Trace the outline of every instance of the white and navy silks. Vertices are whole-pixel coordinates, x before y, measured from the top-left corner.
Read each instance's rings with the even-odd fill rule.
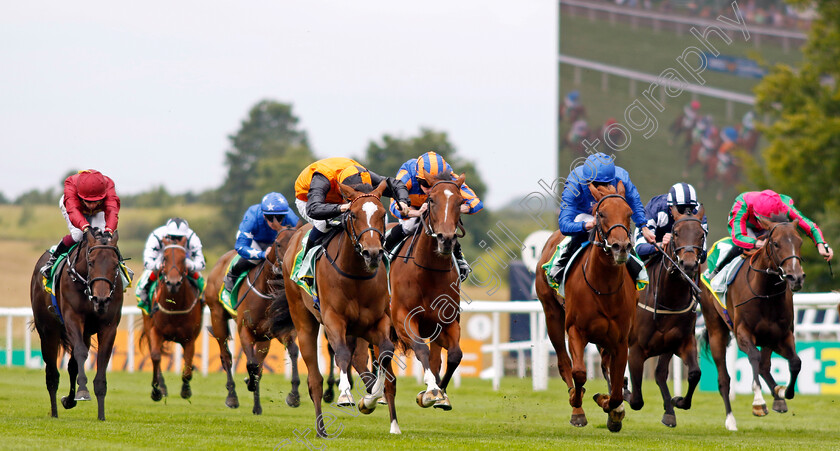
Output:
[[[670,207],[667,202],[667,193],[652,198],[644,208],[645,215],[647,219],[645,227],[654,231],[657,243],[661,243],[665,234],[671,233],[675,220],[672,216],[670,211]],[[655,246],[647,242],[642,233],[642,229],[637,227],[634,234],[635,246],[635,250],[639,257],[645,260],[657,252]],[[705,215],[701,219],[703,229],[708,233],[707,219]],[[676,203],[681,205],[684,200],[680,198],[681,192],[677,191],[677,196]],[[698,205],[692,213],[696,214],[699,207]],[[706,245],[704,240],[704,252]]]
[[[261,204],[255,204],[247,209],[239,226],[234,247],[237,253],[243,258],[255,264],[265,259],[266,254],[266,250],[274,241],[278,233],[269,226],[263,215]],[[281,222],[284,227],[294,227],[298,224],[299,219],[290,209]]]
[[[146,243],[143,254],[143,258],[144,268],[148,271],[155,271],[159,270],[162,264],[163,255],[162,251],[164,247],[162,240],[169,233],[166,224],[155,229],[149,236]],[[191,228],[187,230],[185,247],[188,252],[186,262],[187,269],[190,273],[202,271],[206,268],[206,263],[202,248],[202,244],[198,236]]]

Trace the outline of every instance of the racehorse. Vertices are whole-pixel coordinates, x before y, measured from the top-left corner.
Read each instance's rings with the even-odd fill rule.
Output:
[[[52,289],[55,294],[55,303],[51,300],[51,295],[45,291],[39,269],[49,259],[49,253],[45,252],[36,263],[31,280],[31,301],[35,326],[40,336],[42,353],[46,366],[46,383],[50,398],[52,417],[57,417],[56,394],[59,383],[59,373],[57,367],[59,346],[69,353],[68,371],[70,378],[70,394],[60,400],[65,410],[75,407],[78,401],[90,401],[84,364],[88,356],[92,335],[96,334],[98,346],[97,355],[97,372],[93,383],[98,405],[98,420],[105,420],[104,402],[107,390],[106,371],[112,353],[123,302],[123,282],[120,272],[121,255],[117,246],[118,236],[116,231],[112,236],[89,227],[80,241],[68,255],[68,260],[55,270],[61,273]]]
[[[405,350],[411,350],[423,366],[426,389],[417,394],[417,403],[422,407],[433,407],[451,411],[451,405],[445,390],[462,357],[460,345],[458,270],[453,262],[452,251],[459,237],[464,237],[463,228],[460,224],[460,210],[463,200],[460,189],[465,179],[465,174],[452,181],[451,172],[446,171],[436,177],[427,175],[425,179],[430,187],[420,225],[406,243],[401,254],[393,258],[390,271],[391,293],[391,316],[398,345]],[[445,376],[440,379],[441,348],[447,349],[447,364]],[[426,339],[437,345],[434,358],[430,363],[430,351]]]
[[[680,135],[684,135],[683,143],[679,147],[683,149],[688,148],[692,142],[692,131],[696,123],[696,119],[690,119],[686,117],[684,113],[681,113],[668,128],[672,132],[672,136],[669,140],[669,144],[674,145],[679,139]]]
[[[750,154],[754,154],[757,147],[758,140],[760,136],[760,132],[756,129],[752,129],[745,132],[743,131],[743,127],[740,127],[738,140],[737,143],[740,148],[747,150]]]
[[[186,263],[189,252],[186,248],[186,236],[176,238],[164,237],[162,241],[162,265],[158,275],[156,289],[151,295],[151,315],[143,314],[143,335],[149,347],[153,370],[151,399],[159,402],[163,396],[167,396],[167,390],[160,366],[162,349],[165,341],[173,341],[180,344],[184,348],[183,359],[181,398],[188,399],[192,396],[190,385],[193,368],[192,362],[195,352],[195,341],[201,330],[202,315],[199,288],[191,282]]]
[[[297,368],[298,348],[295,342],[295,331],[288,311],[281,271],[282,258],[291,237],[296,229],[286,228],[279,231],[273,243],[266,252],[266,258],[258,265],[249,271],[240,289],[236,320],[241,346],[247,360],[248,377],[245,381],[248,390],[254,392],[254,406],[251,412],[258,415],[262,413],[260,400],[259,383],[261,378],[263,362],[270,349],[271,339],[275,338],[286,346],[292,369],[291,390],[286,399],[287,406],[296,407],[300,406],[299,387],[300,382]],[[205,292],[206,301],[211,313],[212,333],[219,345],[222,367],[226,371],[228,395],[225,402],[228,407],[237,408],[239,403],[232,374],[232,357],[227,343],[231,336],[228,324],[231,314],[222,306],[219,296],[228,266],[236,254],[236,250],[230,250],[216,263],[209,275]]]
[[[561,122],[567,116],[569,120],[569,123],[573,123],[580,119],[587,117],[586,109],[581,103],[569,109],[566,107],[565,102],[561,102],[558,114],[558,118]]]
[[[379,200],[387,185],[384,181],[366,193],[339,183],[342,195],[350,204],[349,210],[341,216],[341,231],[324,245],[324,256],[315,264],[315,282],[320,305],[317,310],[311,297],[292,281],[291,274],[296,256],[302,249],[302,239],[312,225],[307,225],[295,233],[283,260],[283,275],[286,286],[289,309],[298,334],[301,353],[308,369],[308,384],[310,397],[315,406],[317,436],[328,437],[321,407],[323,377],[318,367],[317,348],[319,325],[323,324],[328,340],[335,352],[335,360],[340,372],[338,407],[356,405],[351,393],[349,374],[351,362],[362,377],[370,394],[365,394],[358,408],[364,415],[373,412],[379,399],[384,395],[389,407],[392,434],[400,434],[395,411],[395,380],[391,366],[391,359],[395,348],[389,337],[391,324],[388,307],[389,301],[387,275],[384,266],[383,243],[385,210]],[[378,371],[375,377],[365,370],[367,343],[374,343],[377,354]],[[355,353],[357,346],[365,347]]]
[[[623,376],[627,362],[628,336],[635,314],[637,298],[633,281],[624,265],[629,257],[632,246],[629,228],[632,211],[624,197],[625,191],[623,183],[619,182],[617,187],[589,185],[590,193],[597,202],[593,208],[595,226],[590,232],[591,243],[569,267],[565,287],[565,302],[548,284],[542,265],[550,259],[563,236],[558,230],[547,241],[537,266],[536,290],[546,315],[547,331],[557,355],[560,374],[569,388],[569,402],[573,409],[570,423],[575,426],[586,426],[587,420],[581,404],[587,377],[584,359],[584,347],[590,342],[599,346],[610,386],[610,395],[596,394],[593,399],[608,415],[607,428],[613,432],[619,432],[625,414],[623,406]],[[568,332],[571,361],[566,351],[565,339]]]
[[[674,408],[687,409],[691,408],[692,396],[701,376],[697,355],[695,332],[697,298],[692,283],[696,285],[706,234],[701,222],[705,211],[702,205],[696,216],[690,213],[680,214],[673,205],[670,212],[674,218],[671,241],[665,246],[664,252],[668,258],[659,254],[648,262],[647,271],[651,278],[649,286],[641,293],[635,320],[629,336],[629,368],[633,394],[627,394],[631,408],[638,410],[644,406],[641,387],[644,363],[648,358],[659,356],[655,377],[663,398],[665,412],[661,422],[670,427],[676,427]],[[670,361],[675,353],[689,366],[688,380],[689,384],[687,395],[671,398],[667,382]]]
[[[725,427],[729,430],[737,430],[736,421],[730,406],[730,380],[725,361],[726,347],[730,339],[730,331],[734,332],[738,347],[747,354],[753,373],[753,415],[765,416],[768,411],[761,392],[759,375],[764,379],[774,397],[773,410],[781,413],[788,412],[785,399],[793,399],[795,383],[802,364],[796,353],[793,326],[794,316],[792,294],[802,288],[805,276],[801,263],[800,250],[802,240],[797,231],[798,219],[793,222],[781,222],[787,219],[778,217],[769,219],[759,218],[762,227],[769,232],[765,235],[766,243],[762,248],[746,252],[747,259],[726,292],[726,308],[730,322],[722,319],[726,316],[720,305],[707,288],[702,289],[701,303],[702,313],[705,319],[708,342],[718,373],[718,384],[726,412]],[[787,387],[777,385],[770,370],[770,358],[774,351],[789,361],[790,381]]]

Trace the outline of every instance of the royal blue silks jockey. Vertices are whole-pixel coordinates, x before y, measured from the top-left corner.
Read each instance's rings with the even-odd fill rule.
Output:
[[[264,196],[260,204],[253,205],[247,209],[239,226],[234,247],[241,258],[233,265],[225,278],[225,290],[230,291],[239,275],[254,267],[266,258],[266,251],[274,241],[279,230],[284,227],[295,227],[298,223],[299,219],[291,210],[285,197],[281,193],[271,192]]]
[[[672,230],[675,220],[671,213],[671,206],[675,207],[680,214],[688,213],[697,214],[700,205],[696,191],[692,185],[685,183],[677,183],[671,187],[668,193],[659,195],[652,198],[645,207],[645,213],[647,220],[646,228],[654,231],[656,246],[663,250],[670,242]],[[642,229],[637,228],[635,232],[635,251],[644,262],[657,252],[655,245],[648,242],[642,233]],[[708,233],[707,219],[705,215],[701,219],[703,229]],[[703,253],[700,257],[701,263],[705,260],[705,241]]]
[[[561,209],[558,219],[559,229],[567,238],[561,246],[563,250],[557,265],[553,268],[549,276],[559,283],[566,266],[574,253],[588,238],[590,230],[595,227],[595,220],[590,214],[597,203],[589,190],[588,184],[604,186],[609,185],[616,186],[620,180],[625,188],[625,198],[632,210],[632,220],[636,227],[643,230],[643,234],[648,243],[653,243],[655,238],[653,231],[645,227],[647,221],[642,203],[638,191],[631,181],[628,173],[625,169],[615,166],[612,158],[602,153],[597,153],[588,157],[584,163],[574,169],[566,179],[561,200]],[[635,281],[641,269],[641,263],[632,258],[626,263]]]

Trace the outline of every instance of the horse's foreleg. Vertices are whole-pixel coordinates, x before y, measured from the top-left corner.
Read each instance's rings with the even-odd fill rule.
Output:
[[[94,392],[97,399],[98,409],[98,418],[101,422],[105,420],[105,413],[104,406],[107,389],[107,385],[106,376],[108,364],[110,360],[117,331],[117,323],[105,328],[97,334],[98,347],[97,360],[97,372],[93,382],[94,386]]]
[[[586,340],[575,326],[568,329],[569,343],[569,349],[571,356],[572,368],[571,373],[574,383],[574,387],[570,389],[570,404],[573,408],[570,423],[575,426],[581,427],[586,425],[587,421],[582,406],[582,396],[585,390],[584,385],[586,381],[586,369],[584,361],[584,353],[586,344]]]
[[[759,377],[762,354],[755,345],[753,336],[748,332],[739,327],[736,333],[736,337],[739,348],[745,352],[748,356],[753,375],[752,380],[752,386],[754,397],[752,408],[753,415],[758,416],[765,416],[768,412],[766,403],[761,392],[761,387]]]
[[[790,375],[790,379],[788,385],[784,391],[784,397],[787,399],[793,399],[795,394],[795,386],[798,375],[801,369],[801,361],[796,353],[795,346],[795,339],[793,333],[789,333],[778,347],[776,351],[779,355],[788,360]],[[782,387],[774,388],[774,394],[781,395]]]
[[[319,325],[315,318],[308,314],[304,321],[295,324],[298,332],[299,349],[308,371],[307,379],[309,394],[315,408],[316,424],[316,430],[319,437],[325,438],[327,435],[322,414],[323,378],[318,366],[317,344],[318,340]]]
[[[671,400],[671,394],[667,382],[669,372],[669,368],[673,355],[668,353],[659,356],[655,372],[655,380],[660,390],[663,402],[665,412],[663,415],[661,422],[668,427],[676,427],[676,421],[674,409]]]
[[[220,358],[222,367],[226,374],[227,378],[226,386],[228,393],[225,403],[229,408],[238,408],[239,404],[238,397],[235,390],[235,383],[233,379],[232,356],[228,344],[229,338],[227,337],[217,339],[220,350]]]
[[[335,361],[338,368],[340,376],[339,385],[339,393],[337,404],[340,408],[355,405],[355,402],[352,396],[349,374],[352,357],[352,353],[348,345],[346,338],[346,323],[344,319],[338,315],[328,311],[327,314],[322,314],[323,323],[329,342],[332,346],[335,352]]]
[[[396,381],[392,368],[392,360],[394,356],[395,347],[389,338],[391,329],[391,321],[389,316],[383,315],[377,324],[376,328],[370,331],[364,338],[371,343],[377,343],[377,361],[379,369],[376,375],[376,381],[369,395],[365,396],[360,403],[359,410],[365,414],[371,413],[375,408],[379,399],[385,395],[389,405],[390,425],[390,432],[395,435],[400,433],[395,410],[395,398]],[[385,389],[390,392],[386,396]]]
[[[445,332],[444,339],[445,341],[444,346],[447,350],[447,362],[446,371],[442,379],[440,386],[445,391],[455,371],[458,367],[462,359],[463,355],[460,345],[460,327],[458,323],[451,323]]]
[[[249,364],[248,371],[250,380],[253,385],[254,401],[254,406],[252,412],[257,415],[262,414],[262,409],[260,401],[260,384],[264,360],[270,350],[271,340],[262,340],[256,342],[254,355],[255,361],[255,367]]]
[[[87,378],[85,372],[84,366],[88,356],[90,343],[90,337],[84,337],[84,331],[83,318],[79,318],[74,312],[69,312],[65,314],[65,324],[67,324],[67,331],[68,339],[71,345],[72,351],[70,358],[74,363],[73,367],[75,371],[71,370],[71,395],[67,398],[73,398],[74,401],[90,401],[90,394],[87,388]],[[76,402],[71,403],[62,401],[66,408],[70,408],[74,406]],[[75,397],[72,396],[75,389]],[[77,383],[78,389],[75,388]]]
[[[300,407],[300,401],[299,389],[300,381],[298,367],[299,348],[295,342],[293,335],[287,338],[285,343],[288,355],[287,358],[290,359],[291,367],[291,390],[286,399],[286,403],[291,407]]]
[[[647,357],[640,345],[636,342],[629,350],[629,366],[630,378],[632,390],[629,395],[629,401],[630,407],[634,410],[640,410],[644,405],[642,390],[644,363]]]
[[[182,372],[182,387],[180,395],[183,399],[189,399],[192,394],[190,383],[193,371],[193,361],[195,353],[195,339],[189,339],[186,343],[182,345],[184,349],[184,354],[183,358],[184,362],[184,366]]]
[[[69,409],[75,407],[77,402],[75,398],[76,388],[76,381],[78,373],[78,364],[76,360],[73,356],[71,351],[67,366],[70,384],[70,391],[68,396],[60,398],[62,405],[65,409]]]
[[[688,336],[681,347],[679,354],[683,362],[688,365],[688,389],[685,397],[676,396],[670,401],[675,407],[686,410],[690,409],[694,392],[701,378],[701,372],[698,359],[696,340],[693,334]]]
[[[628,343],[625,341],[619,343],[616,351],[612,356],[609,368],[610,376],[610,393],[608,405],[608,415],[607,428],[612,432],[617,432],[621,430],[622,426],[622,422],[625,415],[623,392],[623,377],[626,368],[628,356]]]
[[[157,329],[150,325],[147,329],[147,336],[149,341],[150,357],[153,367],[151,399],[154,401],[160,401],[166,395],[164,385],[161,367],[161,349],[163,345],[163,340]]]

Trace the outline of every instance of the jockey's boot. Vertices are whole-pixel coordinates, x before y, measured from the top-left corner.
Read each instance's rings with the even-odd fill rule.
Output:
[[[136,292],[136,296],[138,300],[138,307],[142,310],[147,314],[151,313],[151,308],[149,294],[149,286],[153,282],[149,279],[147,282],[141,285],[138,285]]]
[[[715,269],[710,274],[708,278],[710,281],[727,265],[737,257],[743,253],[744,249],[733,245],[733,247],[729,250],[727,254],[722,257],[717,263]]]
[[[308,252],[311,249],[321,241],[321,238],[327,233],[321,232],[318,228],[313,227],[309,233],[307,241],[303,249],[303,256],[305,257]]]
[[[560,243],[561,251],[557,264],[553,267],[548,275],[555,283],[560,284],[562,281],[563,274],[570,261],[572,256],[576,250],[586,238],[578,238],[575,236],[569,237],[571,238],[566,238]],[[568,242],[563,247],[563,241],[568,240]]]
[[[641,261],[631,255],[626,264],[627,269],[633,280],[636,285],[637,290],[643,289],[647,284],[647,280],[640,280],[639,276],[643,268]]]
[[[462,254],[461,246],[459,242],[456,242],[453,249],[453,254],[455,257],[458,266],[459,274],[459,278],[460,282],[464,282],[470,274],[472,270],[469,264]]]
[[[226,275],[224,281],[224,289],[229,292],[233,292],[232,291],[234,284],[240,275],[244,272],[246,272],[257,265],[257,264],[241,257],[231,268],[229,272]]]
[[[406,234],[401,224],[399,224],[389,230],[386,236],[384,244],[384,249],[390,261],[393,257],[393,252],[398,244],[405,238]]]
[[[68,252],[71,246],[72,245],[65,245],[64,237],[58,244],[55,250],[51,255],[49,259],[40,269],[40,273],[46,278],[50,277],[50,272],[57,259],[59,256]]]

